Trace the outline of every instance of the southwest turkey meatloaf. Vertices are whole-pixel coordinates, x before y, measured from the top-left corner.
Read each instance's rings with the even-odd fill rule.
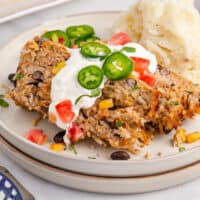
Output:
[[[155,78],[155,84],[151,87],[144,82],[132,76],[122,80],[116,81],[107,80],[102,91],[102,95],[98,98],[93,106],[89,108],[82,108],[78,116],[73,123],[79,126],[84,134],[80,139],[91,138],[101,145],[110,146],[117,148],[126,149],[134,153],[140,148],[148,144],[153,138],[155,133],[167,133],[180,125],[184,119],[191,118],[200,111],[200,86],[192,83],[192,82],[177,74],[159,66],[154,74]],[[46,118],[49,105],[51,101],[50,95],[51,91],[51,81],[53,77],[52,67],[63,61],[67,60],[70,56],[65,47],[61,44],[37,37],[33,40],[28,42],[23,48],[21,53],[19,65],[16,74],[21,75],[20,79],[16,80],[15,86],[10,95],[17,105],[21,106],[31,111],[36,111],[43,114]],[[100,109],[99,104],[102,100],[107,100],[109,99],[113,101],[113,107],[108,109]]]
[[[32,111],[36,111],[40,113],[45,117],[47,116],[48,112],[48,108],[51,100],[50,97],[51,85],[51,81],[53,77],[52,68],[61,62],[67,60],[70,56],[65,47],[61,44],[50,41],[43,38],[35,37],[34,39],[26,43],[21,52],[19,64],[17,70],[15,77],[20,77],[16,79],[14,90],[11,91],[10,96],[15,102],[18,105],[23,107],[28,110]]]

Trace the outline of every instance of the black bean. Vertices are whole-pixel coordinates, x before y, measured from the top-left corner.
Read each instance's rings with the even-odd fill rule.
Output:
[[[158,64],[157,67],[158,70],[162,70],[162,66]]]
[[[115,110],[119,108],[115,105],[111,108],[108,109],[111,110]]]
[[[48,113],[49,108],[47,107],[42,106],[41,109],[42,112],[47,113]]]
[[[53,139],[55,143],[64,143],[64,139],[63,138],[65,135],[66,131],[61,131],[59,132],[55,135]]]
[[[166,129],[164,126],[163,128],[164,134],[168,134],[173,130],[171,129]]]
[[[126,81],[129,86],[131,87],[136,86],[137,83],[136,80],[130,78],[129,77]]]
[[[126,160],[130,159],[130,156],[127,152],[123,151],[115,151],[117,152],[113,152],[111,155],[111,159],[114,160]]]
[[[113,86],[114,85],[115,85],[114,81],[109,81],[109,85]]]
[[[35,71],[32,76],[34,80],[42,81],[43,77],[43,73],[40,71]]]
[[[9,80],[13,83],[17,82],[15,80],[15,75],[17,74],[14,73],[12,73],[8,75],[8,80]]]
[[[40,82],[37,81],[35,82],[29,82],[28,85],[32,85],[36,87],[38,87],[38,83]]]
[[[146,123],[145,121],[144,126],[146,130],[154,131],[158,131],[159,129],[158,130],[158,125],[155,123],[151,121],[147,122]]]

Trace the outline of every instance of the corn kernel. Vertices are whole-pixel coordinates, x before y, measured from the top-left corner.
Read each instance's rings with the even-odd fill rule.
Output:
[[[53,123],[56,123],[57,119],[55,115],[51,112],[50,111],[48,118],[49,116],[49,121]]]
[[[187,141],[186,140],[186,134],[184,133],[186,133],[185,129],[182,128],[178,130],[182,143],[183,142]]]
[[[127,78],[134,79],[135,79],[135,76],[132,74],[130,74],[130,76],[129,74]]]
[[[55,74],[56,74],[64,67],[66,63],[64,61],[57,64],[57,65],[53,67],[52,73]]]
[[[50,145],[50,149],[54,151],[59,152],[63,151],[65,146],[63,143],[54,143]]]
[[[175,134],[174,135],[174,145],[177,146],[178,146],[182,143],[186,142],[186,133],[185,129],[181,128],[182,129],[177,130]]]
[[[192,143],[197,141],[200,140],[200,132],[195,132],[188,134],[186,137],[186,142],[188,143]]]
[[[99,102],[99,108],[102,109],[106,109],[111,108],[115,105],[114,104],[112,99],[106,99]]]

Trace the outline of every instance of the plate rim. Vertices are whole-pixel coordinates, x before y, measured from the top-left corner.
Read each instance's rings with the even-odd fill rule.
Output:
[[[175,173],[178,171],[186,170],[187,169],[192,167],[196,165],[200,165],[200,160],[187,165],[170,170],[164,171],[165,172],[160,172],[156,174],[152,174],[135,176],[121,177],[120,175],[119,177],[115,176],[104,176],[98,175],[84,174],[80,172],[75,172],[71,170],[63,169],[60,167],[54,166],[50,164],[33,157],[30,155],[24,152],[12,144],[3,137],[0,134],[0,144],[4,143],[3,144],[4,146],[8,146],[8,149],[13,151],[16,152],[23,157],[27,157],[29,160],[33,160],[36,163],[47,166],[48,167],[56,170],[65,171],[78,175],[90,177],[103,178],[110,179],[114,179],[127,180],[131,178],[135,178],[138,179],[151,177],[156,176],[156,177],[173,173]]]
[[[56,6],[64,3],[72,1],[73,0],[55,0],[57,1],[46,3],[41,5],[37,5],[24,10],[21,10],[16,13],[7,15],[0,18],[0,24],[6,23],[7,22],[21,17],[24,16],[37,12],[42,10]]]
[[[109,194],[133,194],[146,193],[163,190],[181,185],[185,183],[200,178],[200,174],[195,176],[192,173],[191,177],[188,177],[184,180],[181,179],[179,174],[179,179],[176,179],[176,182],[171,182],[175,174],[186,173],[195,168],[199,170],[200,162],[194,163],[184,167],[179,168],[175,170],[169,171],[163,173],[153,174],[143,176],[121,177],[111,177],[92,175],[79,173],[53,166],[36,159],[25,153],[20,150],[11,144],[2,137],[0,135],[0,151],[1,151],[17,164],[32,174],[54,183],[60,185],[70,188],[83,191],[102,193]],[[34,166],[41,169],[46,171],[49,175],[49,172],[56,174],[64,175],[69,177],[74,176],[77,182],[81,179],[88,179],[85,184],[93,184],[95,180],[98,184],[102,184],[101,181],[106,182],[109,184],[113,184],[114,190],[113,188],[105,190],[97,187],[93,188],[87,187],[80,187],[77,183],[73,183],[73,187],[68,183],[61,183],[49,177],[50,178],[44,177],[48,175],[42,175],[24,165],[25,163],[29,163],[29,165]],[[140,184],[145,183],[150,188],[141,189],[141,186],[137,186],[137,189],[131,190],[133,189],[132,184],[137,184],[142,185]],[[115,190],[116,185],[120,185],[120,190]],[[24,160],[24,164],[17,160],[20,158]],[[132,188],[131,189],[123,189],[128,186],[127,185]],[[158,179],[161,180],[164,179],[162,185]],[[15,159],[12,159],[14,155]]]

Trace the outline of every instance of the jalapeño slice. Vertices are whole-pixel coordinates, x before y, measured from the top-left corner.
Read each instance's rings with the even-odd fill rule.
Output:
[[[111,52],[111,51],[106,45],[95,42],[90,42],[86,44],[81,48],[81,52],[83,56],[93,58],[104,58],[110,54]]]
[[[105,61],[102,68],[105,75],[108,79],[113,80],[120,80],[128,76],[133,70],[133,63],[127,56],[120,52],[115,52],[109,56]]]
[[[47,38],[55,42],[63,44],[68,47],[70,46],[70,40],[68,36],[67,37],[66,33],[60,30],[52,30],[54,31],[49,31],[42,35],[43,38]]]
[[[82,87],[86,88],[87,89],[94,89],[98,87],[101,83],[103,79],[103,72],[98,66],[94,65],[90,65],[88,66],[87,66],[80,70],[78,74],[78,81]]]
[[[94,34],[94,30],[93,27],[92,27],[88,25],[79,25],[75,26],[71,26],[66,29],[66,32],[69,37],[73,39],[76,39],[88,37],[93,35]]]
[[[95,36],[90,36],[92,37],[82,38],[75,40],[75,44],[77,44],[79,48],[80,48],[87,43],[92,42],[96,42],[94,41],[99,40],[101,39]]]

